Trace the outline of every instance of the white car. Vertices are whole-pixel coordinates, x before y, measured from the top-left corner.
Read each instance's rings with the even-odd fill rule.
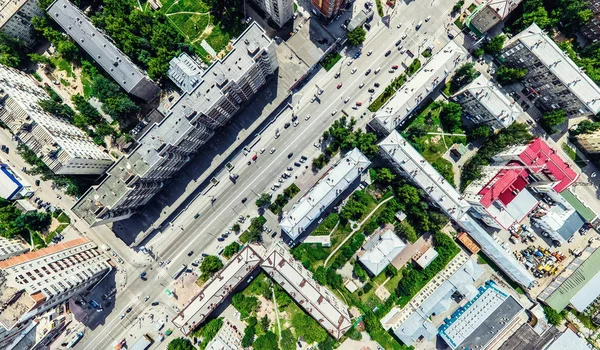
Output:
[[[299,123],[297,120],[293,122],[293,126],[296,127],[300,124]]]
[[[364,87],[365,83],[364,82],[360,84],[359,87],[360,88]]]
[[[403,40],[407,37],[407,33],[404,33],[401,38]]]
[[[425,22],[428,22],[431,18],[431,16],[428,16],[425,20]]]
[[[397,29],[398,29],[403,25],[401,23],[397,25]]]
[[[316,97],[314,96],[313,96],[310,101],[312,103],[316,101]]]
[[[351,58],[347,64],[349,67],[353,62],[353,58],[352,60]]]
[[[354,74],[357,70],[356,66],[355,69],[354,67],[351,71],[351,74]]]
[[[321,148],[321,144],[319,143],[314,143],[313,145],[315,148],[320,149]]]
[[[350,98],[348,97],[344,99],[344,103],[347,103],[348,102]]]
[[[306,120],[304,121],[308,121],[311,117],[311,115],[306,115],[304,119]]]
[[[370,50],[367,52],[367,56],[370,56],[372,54],[372,50]]]
[[[270,154],[273,154],[276,150],[277,149],[273,148],[270,150]]]
[[[264,153],[265,152],[265,148],[261,148],[259,152],[260,152],[260,154]]]
[[[331,114],[332,116],[336,114],[337,113],[337,109],[334,109]]]
[[[407,50],[404,48],[400,50],[400,54],[404,54]]]

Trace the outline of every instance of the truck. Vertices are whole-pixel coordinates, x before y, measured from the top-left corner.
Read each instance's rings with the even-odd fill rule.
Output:
[[[179,276],[180,275],[187,269],[187,265],[186,264],[182,264],[182,266],[176,271],[175,272],[172,276],[173,279],[177,279]]]
[[[146,334],[144,334],[141,338],[136,341],[128,350],[145,350],[149,348],[154,342],[152,338]]]
[[[80,341],[84,334],[82,333],[84,332],[78,332],[73,336],[68,344],[67,348],[72,348]]]

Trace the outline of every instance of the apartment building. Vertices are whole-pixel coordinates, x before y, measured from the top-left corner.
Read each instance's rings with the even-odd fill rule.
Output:
[[[581,134],[576,136],[577,141],[578,143],[584,151],[591,154],[600,153],[600,130],[587,134]]]
[[[519,105],[513,100],[500,91],[497,85],[493,83],[482,74],[472,82],[457,93],[453,98],[457,102],[461,104],[464,112],[469,120],[476,124],[486,124],[496,130],[508,127],[514,122],[523,111]]]
[[[600,38],[600,0],[588,0],[588,8],[592,11],[593,15],[591,19],[587,23],[581,27],[580,32],[589,40],[593,43],[597,42]]]
[[[0,349],[10,348],[11,343],[20,340],[19,335],[31,328],[31,320],[71,298],[75,294],[82,292],[93,286],[105,276],[112,268],[108,256],[102,253],[94,243],[84,237],[62,243],[32,252],[13,257],[0,262]]]
[[[16,239],[11,239],[0,237],[0,261],[8,259],[14,256],[20,255],[26,253],[30,250],[30,247],[26,244],[20,239],[14,238]]]
[[[74,175],[97,175],[102,174],[112,165],[113,161],[111,157],[100,149],[86,133],[62,119],[45,112],[41,108],[37,102],[50,98],[34,79],[21,71],[0,65],[0,119],[11,131],[21,141],[39,157],[55,174]]]
[[[279,27],[283,27],[289,20],[291,20],[294,13],[294,2],[291,0],[254,0],[255,3],[264,11],[266,15],[274,21]]]
[[[600,112],[600,89],[556,44],[550,37],[548,37],[535,23],[509,40],[502,52],[500,59],[503,63],[511,67],[524,68],[528,71],[522,81],[527,90],[527,94],[544,113],[556,110],[564,110],[569,117],[595,115]]]
[[[34,191],[31,185],[26,181],[8,164],[2,163],[0,161],[0,197],[9,200],[18,200],[22,198],[28,198],[33,195]]]
[[[466,21],[481,33],[485,33],[497,24],[502,21],[520,4],[521,0],[487,0],[477,8],[473,13]]]
[[[38,16],[42,16],[44,12],[39,6],[37,0],[0,0],[0,31],[25,42],[30,47],[35,41],[35,35],[33,27],[31,23],[31,18]]]
[[[101,31],[94,27],[90,20],[75,6],[66,0],[56,0],[47,9],[49,16],[60,25],[63,30],[78,44],[127,92],[148,102],[155,98],[162,91],[154,82],[121,51]]]
[[[244,31],[232,45],[232,50],[223,59],[216,62],[204,71],[189,56],[184,54],[170,63],[169,76],[185,93],[175,102],[161,121],[148,126],[139,139],[137,147],[128,155],[122,158],[108,170],[108,176],[97,186],[89,189],[72,208],[75,214],[92,226],[113,222],[128,218],[145,205],[161,190],[165,181],[169,179],[186,164],[213,135],[215,129],[224,125],[256,94],[278,67],[274,43],[266,35],[263,29],[255,21]]]
[[[343,0],[312,0],[313,9],[312,10],[315,15],[320,15],[326,19],[330,19],[334,18],[339,11],[342,6],[346,2]]]

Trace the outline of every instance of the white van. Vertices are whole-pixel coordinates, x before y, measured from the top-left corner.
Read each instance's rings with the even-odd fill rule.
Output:
[[[377,67],[375,71],[373,72],[376,74],[378,74],[381,69],[380,67]]]
[[[420,28],[422,25],[423,21],[420,21],[416,26],[416,30],[420,29]]]

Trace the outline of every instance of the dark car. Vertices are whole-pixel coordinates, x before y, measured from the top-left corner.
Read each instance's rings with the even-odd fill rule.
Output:
[[[369,23],[365,23],[364,26],[366,30],[370,30],[371,29],[371,25]]]
[[[242,198],[241,202],[244,203],[248,200],[247,199],[245,196],[244,198]]]
[[[296,167],[300,167],[302,165],[298,162],[294,162],[294,164]]]
[[[395,44],[395,46],[399,46],[401,44],[401,40],[398,40]]]
[[[284,124],[284,128],[286,129],[290,127],[291,124],[288,122]]]
[[[157,302],[152,302],[151,304],[152,306],[156,306],[159,305],[159,302],[155,301]]]
[[[454,39],[454,35],[452,33],[448,33],[448,38],[450,39]]]
[[[365,72],[365,76],[369,75],[371,73],[371,69],[369,69]]]
[[[298,118],[295,114],[293,117],[292,115],[291,121],[293,122],[297,120]]]
[[[35,180],[35,185],[38,186],[39,186],[41,182],[40,182],[39,178],[38,180]]]
[[[376,91],[372,88],[371,88],[369,89],[368,90],[369,93],[373,93]]]
[[[385,54],[386,57],[390,55],[391,54],[391,50],[388,50]]]
[[[216,239],[219,240],[217,241],[223,242],[224,240],[225,239],[220,237]]]
[[[194,219],[196,219],[201,215],[198,213],[194,215]]]
[[[191,257],[193,255],[194,251],[193,250],[188,252],[188,256]]]
[[[358,52],[356,52],[353,58],[356,59],[360,57],[361,53],[360,49]]]
[[[380,84],[376,82],[375,84],[374,82],[374,86],[377,88],[380,87]]]
[[[293,156],[293,152],[290,152],[287,156],[288,158],[292,158]]]
[[[126,313],[128,313],[132,311],[132,307],[128,307],[126,310]]]

